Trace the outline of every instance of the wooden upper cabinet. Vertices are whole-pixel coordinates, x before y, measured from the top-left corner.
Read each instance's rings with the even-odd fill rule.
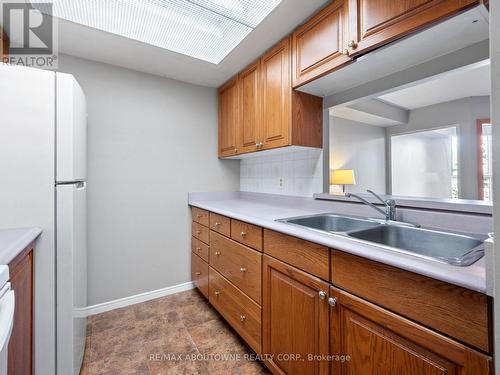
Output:
[[[264,149],[290,145],[291,103],[291,76],[290,53],[290,38],[285,38],[264,55],[261,60],[262,72],[262,140]]]
[[[237,77],[228,82],[219,89],[219,128],[218,133],[219,147],[219,157],[223,157],[235,155],[238,152],[236,138],[237,140],[237,130],[239,121],[238,106],[238,102],[239,98],[238,93],[239,86]]]
[[[473,350],[462,344],[370,303],[341,290],[331,287],[329,303],[335,297],[335,304],[330,308],[331,346],[332,355],[342,355],[351,357],[348,361],[332,361],[332,374],[355,375],[390,374],[421,375],[459,374],[466,375],[487,375],[491,374],[492,361],[490,357]]]
[[[256,151],[260,148],[261,121],[260,117],[261,101],[260,60],[247,67],[244,71],[239,74],[240,93],[239,112],[240,117],[237,135],[237,149],[241,153]]]
[[[419,0],[405,1],[383,0],[350,0],[350,27],[351,43],[348,47],[350,55],[365,52],[424,27],[434,22],[438,21],[466,8],[479,3],[479,0]]]
[[[346,52],[349,40],[349,0],[335,0],[294,32],[292,38],[293,56],[293,87],[297,87],[319,77],[352,60]]]
[[[328,361],[318,359],[318,357],[326,358],[329,351],[329,327],[328,284],[322,280],[272,258],[264,254],[263,281],[263,352],[273,356],[265,362],[273,370],[273,374],[292,375],[319,375],[328,374]],[[309,358],[310,354],[315,358]]]
[[[291,51],[291,38],[287,37],[272,48],[257,61],[239,74],[237,78],[225,84],[219,91],[219,157],[224,157],[287,146],[322,147],[322,98],[292,90]]]

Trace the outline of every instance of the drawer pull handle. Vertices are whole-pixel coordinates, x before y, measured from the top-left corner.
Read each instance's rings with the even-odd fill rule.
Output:
[[[198,236],[199,235],[201,234],[201,230],[197,230],[196,232]]]
[[[244,315],[240,315],[240,319],[242,322],[246,320],[246,316]]]
[[[201,250],[201,248],[200,247],[196,247],[196,249],[199,253]]]
[[[337,302],[337,298],[331,297],[328,299],[328,303],[331,307],[335,307],[335,306]]]
[[[215,291],[214,294],[218,297],[219,296],[221,292],[219,291]]]
[[[215,254],[217,256],[221,255],[221,252],[220,251],[216,251]]]
[[[325,299],[325,298],[327,294],[325,291],[319,291],[319,298],[321,299]]]
[[[199,220],[202,216],[201,214],[197,214],[196,216]]]
[[[215,227],[218,227],[222,224],[219,222],[215,222],[215,225],[214,223]]]
[[[196,276],[200,276],[201,274],[201,272],[196,272],[195,274]]]
[[[242,266],[241,268],[240,266],[240,272],[245,272],[248,270],[246,268]]]
[[[247,234],[247,233],[243,231],[240,233],[241,237],[245,237]]]

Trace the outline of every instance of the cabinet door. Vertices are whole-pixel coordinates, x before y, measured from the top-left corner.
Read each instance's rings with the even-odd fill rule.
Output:
[[[260,111],[261,86],[260,77],[260,61],[257,61],[239,74],[240,92],[239,112],[240,116],[237,138],[237,147],[240,153],[257,151],[260,147],[260,124],[261,126]]]
[[[350,32],[354,43],[349,46],[349,54],[357,54],[374,48],[429,25],[434,22],[449,16],[470,6],[480,2],[476,0],[419,0],[405,1],[383,0],[350,0],[351,7],[350,12]]]
[[[219,89],[219,130],[218,134],[219,138],[219,157],[223,157],[235,155],[237,152],[236,138],[239,118],[238,117],[238,80],[235,78],[227,83]]]
[[[291,73],[290,38],[286,38],[264,55],[261,60],[262,74],[261,73],[262,89],[262,136],[263,148],[267,149],[289,145],[290,143],[291,121]]]
[[[32,248],[25,250],[9,264],[11,287],[15,294],[15,308],[13,328],[8,348],[8,375],[30,375],[32,372],[32,343],[33,321],[33,253]]]
[[[201,258],[193,252],[191,254],[191,279],[193,283],[206,298],[209,298],[208,292],[208,288],[209,268],[208,264]]]
[[[349,39],[349,17],[348,6],[349,0],[336,0],[325,8],[305,24],[298,28],[293,34],[292,40],[293,50],[292,54],[293,58],[293,86],[296,87],[306,83],[317,78],[352,60],[346,52]]]
[[[327,298],[328,290],[328,284],[317,278],[275,259],[265,255],[264,259],[263,294],[263,352],[273,356],[266,361],[275,374],[299,375],[308,374],[328,374],[328,363],[317,356],[327,356],[329,349],[329,319]]]
[[[473,350],[461,344],[413,322],[331,286],[329,303],[331,307],[331,360],[333,374],[352,375],[367,375],[378,374],[397,375],[401,374],[410,375],[438,375],[443,374],[482,375],[491,374],[491,358]]]

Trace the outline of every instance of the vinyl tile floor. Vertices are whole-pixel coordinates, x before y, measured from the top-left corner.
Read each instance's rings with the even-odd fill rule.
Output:
[[[262,364],[249,358],[254,353],[238,336],[235,332],[209,304],[197,290],[191,290],[89,317],[88,322],[86,345],[83,363],[80,375],[196,375],[229,375],[233,374],[246,375],[269,374]]]

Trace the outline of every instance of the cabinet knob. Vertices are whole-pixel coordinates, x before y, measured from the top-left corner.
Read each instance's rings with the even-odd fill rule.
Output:
[[[325,299],[325,298],[327,295],[328,294],[324,291],[319,291],[319,298],[321,299]]]
[[[263,147],[263,143],[261,141],[259,144],[260,149],[261,148]]]
[[[195,274],[196,276],[200,276],[201,274],[201,272],[196,272]]]
[[[358,43],[356,41],[352,40],[348,43],[348,47],[352,49],[356,49],[358,47]]]
[[[196,216],[199,220],[202,216],[201,214],[197,214]]]
[[[241,268],[240,266],[240,272],[245,272],[248,270],[246,268],[242,266]]]
[[[217,256],[221,255],[221,252],[220,251],[216,251],[215,254]]]
[[[257,149],[258,148],[260,147],[260,143],[256,143],[255,145]]]
[[[196,232],[198,236],[199,235],[201,234],[201,230],[197,230]]]
[[[241,237],[245,237],[247,234],[247,233],[243,231],[240,233]]]
[[[215,291],[214,294],[218,297],[219,296],[221,292],[219,291]]]
[[[246,320],[246,316],[244,315],[240,315],[240,319],[242,322]]]
[[[337,302],[337,298],[333,297],[330,297],[328,300],[328,304],[332,307],[334,307],[335,306]]]
[[[216,222],[213,224],[217,227],[218,227],[222,224],[220,222]]]
[[[201,248],[200,247],[196,247],[196,249],[199,253],[201,250]]]

